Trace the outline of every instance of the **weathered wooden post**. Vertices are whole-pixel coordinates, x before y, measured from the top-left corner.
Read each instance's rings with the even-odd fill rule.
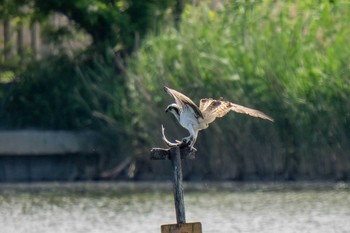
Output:
[[[171,154],[171,160],[174,174],[173,185],[174,198],[176,215],[177,223],[186,223],[185,211],[184,200],[183,186],[182,182],[183,178],[182,173],[182,165],[180,153],[180,149],[179,147],[175,147],[175,155]]]
[[[196,149],[188,147],[190,146],[182,142],[174,143],[169,142],[166,138],[164,134],[164,128],[162,127],[163,140],[170,148],[153,148],[151,151],[151,160],[163,160],[167,159],[171,160],[172,165],[173,169],[173,186],[174,198],[176,217],[177,223],[173,224],[161,225],[161,233],[202,233],[202,227],[200,222],[190,223],[186,223],[185,210],[184,197],[182,179],[183,181],[182,170],[182,159],[194,159],[195,155]]]

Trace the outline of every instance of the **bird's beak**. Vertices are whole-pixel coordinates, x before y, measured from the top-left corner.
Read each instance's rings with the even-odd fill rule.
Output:
[[[169,111],[167,107],[165,110],[166,113]]]

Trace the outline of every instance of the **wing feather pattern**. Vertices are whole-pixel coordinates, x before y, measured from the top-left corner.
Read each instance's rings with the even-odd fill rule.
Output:
[[[164,87],[164,89],[168,94],[174,98],[175,102],[179,107],[182,112],[185,104],[191,107],[194,111],[196,115],[196,117],[200,117],[203,118],[203,115],[201,111],[198,107],[190,98],[179,92],[170,88],[166,87]]]
[[[232,103],[231,104],[230,108],[232,112],[233,111],[240,113],[243,113],[254,117],[258,117],[263,119],[268,120],[273,122],[274,121],[273,118],[272,118],[264,113],[258,110],[253,109],[236,104]]]
[[[228,101],[220,100],[216,100],[209,98],[205,98],[207,99],[201,99],[200,102],[200,109],[202,112],[204,116],[204,118],[208,124],[214,121],[215,119],[216,118],[225,116],[228,112],[232,111],[249,115],[255,117],[257,117],[268,120],[273,121],[273,119],[267,115],[260,111],[232,103]]]

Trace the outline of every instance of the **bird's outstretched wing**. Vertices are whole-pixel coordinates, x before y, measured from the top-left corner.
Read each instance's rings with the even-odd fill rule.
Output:
[[[166,87],[164,87],[164,89],[169,95],[173,97],[176,103],[182,112],[184,109],[184,105],[187,105],[192,108],[196,115],[196,117],[200,117],[203,118],[203,114],[202,113],[198,107],[190,98],[179,92],[170,88]]]
[[[257,117],[268,120],[273,121],[273,119],[267,115],[260,111],[246,107],[226,101],[219,99],[221,100],[216,100],[209,98],[205,98],[207,99],[201,99],[200,102],[200,108],[199,106],[200,111],[202,111],[204,118],[207,124],[211,123],[212,122],[218,117],[222,117],[228,113],[228,112],[233,111],[240,113],[246,114],[255,117]]]

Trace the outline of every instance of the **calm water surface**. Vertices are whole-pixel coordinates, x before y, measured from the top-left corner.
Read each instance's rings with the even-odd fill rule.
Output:
[[[175,222],[175,217],[171,183],[83,183],[49,184],[0,184],[0,233],[106,233],[118,232],[132,233],[149,232],[160,233],[160,225]],[[186,183],[185,188],[185,198],[187,222],[198,221],[202,222],[204,233],[229,233],[233,232],[266,233],[350,233],[350,185],[341,183],[292,183],[288,184],[264,183],[255,184],[225,183]]]

